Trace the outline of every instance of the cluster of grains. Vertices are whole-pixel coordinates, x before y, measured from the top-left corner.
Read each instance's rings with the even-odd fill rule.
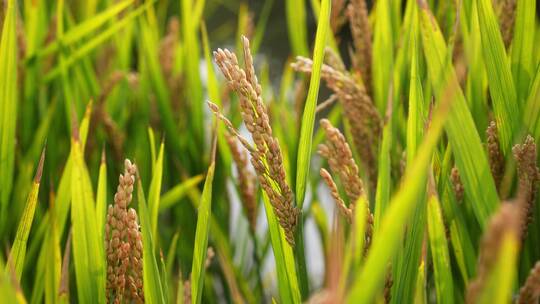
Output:
[[[360,72],[367,92],[371,92],[371,72],[372,50],[372,35],[368,17],[368,12],[366,0],[351,0],[347,8],[347,15],[349,20],[355,51],[352,57],[352,61],[354,69]]]
[[[376,149],[379,145],[379,141],[382,128],[382,120],[380,115],[366,91],[364,87],[355,80],[353,76],[344,71],[340,71],[334,68],[324,64],[321,71],[321,76],[326,82],[329,88],[333,90],[338,96],[343,106],[345,115],[351,127],[354,144],[358,151],[363,164],[367,171],[370,183],[373,189],[377,179],[377,168]],[[302,57],[297,57],[296,61],[291,65],[295,70],[306,73],[311,73],[313,63],[310,59]]]
[[[356,201],[363,195],[365,195],[362,181],[359,176],[359,170],[353,158],[352,153],[346,140],[342,133],[336,128],[326,119],[322,119],[320,123],[325,132],[327,141],[319,146],[319,154],[327,160],[331,170],[334,175],[339,176],[340,181],[349,200],[348,207],[340,196],[336,185],[332,177],[328,171],[323,168],[320,171],[321,176],[329,188],[332,196],[337,206],[344,217],[350,222],[352,221],[352,215]],[[373,221],[373,217],[369,210],[369,206],[367,206],[367,225],[366,234],[368,241],[371,239]]]
[[[529,135],[526,138],[523,144],[514,146],[513,149],[513,154],[517,164],[517,168],[519,183],[518,195],[523,218],[525,219],[522,228],[522,236],[525,237],[527,232],[527,228],[533,219],[533,212],[540,179],[540,170],[537,166],[536,161],[537,152],[536,145],[533,138]]]
[[[239,95],[239,101],[242,118],[255,144],[255,148],[241,137],[233,126],[220,112],[216,105],[209,103],[211,109],[226,125],[231,132],[236,135],[249,152],[251,156],[251,162],[256,172],[262,188],[268,196],[281,226],[284,230],[288,243],[294,246],[294,233],[298,219],[299,210],[293,205],[293,194],[286,180],[281,151],[277,138],[273,136],[266,107],[262,98],[262,89],[258,82],[253,65],[253,59],[250,51],[248,38],[242,37],[245,70],[241,68],[235,55],[227,49],[219,49],[214,52],[215,61],[228,82],[229,87]]]
[[[518,208],[512,203],[503,203],[497,213],[493,215],[481,242],[476,278],[469,283],[466,297],[467,303],[476,303],[478,298],[486,283],[489,275],[497,260],[499,251],[503,240],[503,236],[509,233],[514,235],[516,239],[520,239],[520,234],[521,216]]]
[[[501,150],[497,131],[497,127],[494,121],[491,121],[486,131],[487,139],[487,148],[489,159],[490,168],[497,188],[499,188],[504,174],[504,158]]]
[[[238,176],[238,185],[242,202],[252,231],[255,231],[256,225],[257,210],[256,193],[256,187],[254,183],[255,179],[252,172],[248,167],[248,156],[246,150],[240,145],[235,137],[228,135],[227,140],[233,159],[235,163]]]
[[[535,264],[535,265],[531,270],[529,275],[526,281],[520,290],[517,302],[519,304],[538,303],[540,296],[540,261]]]
[[[131,202],[137,167],[126,158],[124,173],[120,175],[118,188],[114,198],[114,205],[109,205],[105,230],[105,246],[107,258],[107,296],[108,302],[117,303],[144,303],[142,271],[142,238],[139,227],[136,210],[127,207]]]
[[[457,167],[453,167],[451,170],[450,178],[454,192],[457,201],[460,202],[463,200],[464,194],[464,187],[460,177],[459,171],[458,171]]]

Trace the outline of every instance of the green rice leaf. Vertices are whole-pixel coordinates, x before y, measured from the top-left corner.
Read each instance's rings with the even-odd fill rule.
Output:
[[[305,1],[301,0],[286,0],[285,7],[286,12],[289,42],[292,48],[293,55],[300,56],[308,56],[309,52],[306,24],[306,16]]]
[[[202,175],[197,175],[186,180],[177,185],[162,195],[160,201],[159,208],[160,212],[166,210],[171,207],[182,199],[190,190],[195,188],[205,177]]]
[[[426,286],[425,277],[425,270],[424,261],[422,261],[419,267],[417,276],[415,290],[414,303],[419,304],[423,304],[428,303],[426,299],[426,295],[425,284]]]
[[[534,49],[536,0],[518,0],[517,5],[511,54],[511,69],[514,83],[516,87],[517,100],[519,104],[523,105],[528,95],[529,90],[529,86],[534,77],[534,64],[533,57]]]
[[[330,26],[330,22],[331,1],[327,0],[323,0],[321,9],[319,14],[313,59],[313,65],[308,93],[302,116],[297,154],[295,191],[297,207],[301,210],[304,202],[306,187],[306,181],[310,172],[311,155],[315,117],[320,81],[320,76],[328,34]],[[298,244],[295,252],[297,268],[302,296],[307,299],[309,287],[305,258],[303,236],[303,222],[300,221],[297,228],[296,235],[296,239]]]
[[[381,147],[379,151],[378,167],[377,186],[375,198],[374,228],[374,234],[378,233],[383,216],[386,211],[390,199],[391,187],[391,168],[390,151],[392,144],[392,123],[391,114],[387,116],[383,130]]]
[[[399,189],[392,199],[382,221],[378,237],[374,238],[367,256],[364,266],[354,280],[347,298],[347,303],[372,303],[383,286],[386,275],[388,264],[398,251],[403,235],[404,230],[419,202],[418,196],[425,188],[425,179],[432,155],[439,138],[448,113],[448,100],[441,102],[439,109],[435,113],[429,130],[425,136],[422,144],[419,148],[415,159],[411,165],[406,171]]]
[[[270,238],[275,260],[278,279],[278,285],[280,300],[284,303],[298,303],[301,301],[301,297],[297,279],[293,253],[291,248],[285,238],[284,232],[279,225],[272,206],[267,195],[264,191],[262,195],[268,223]]]
[[[105,156],[105,150],[103,150],[99,168],[98,183],[97,187],[96,202],[96,213],[97,217],[96,220],[99,233],[100,233],[99,238],[100,241],[104,241],[104,231],[107,206],[107,166]]]
[[[513,137],[517,129],[520,118],[520,114],[519,103],[517,102],[516,91],[512,77],[500,31],[499,24],[492,7],[492,2],[489,0],[476,0],[477,10],[481,36],[482,47],[488,79],[489,87],[493,103],[493,107],[502,151],[507,154],[512,145]]]
[[[45,238],[46,257],[47,262],[45,266],[45,304],[53,304],[58,302],[59,290],[61,274],[62,263],[60,245],[60,240],[57,227],[56,220],[52,211],[51,214],[51,225],[48,226],[49,230]]]
[[[208,170],[208,171],[200,203],[198,209],[197,227],[196,230],[191,277],[191,285],[192,303],[201,303],[205,272],[205,264],[208,242],[208,234],[210,226],[208,222],[211,214],[212,192],[212,185],[214,176],[215,164],[213,161]]]
[[[158,213],[160,202],[161,184],[162,184],[164,149],[164,144],[162,141],[160,148],[158,156],[152,174],[153,174],[150,185],[148,197],[148,202],[150,211],[151,229],[154,241],[158,239],[157,223],[158,221]]]
[[[115,4],[104,11],[78,24],[67,31],[61,37],[38,52],[37,51],[36,57],[40,58],[52,54],[62,47],[66,47],[79,41],[86,36],[97,30],[97,29],[108,21],[119,15],[121,12],[132,4],[134,0],[125,0]]]
[[[262,41],[265,34],[268,21],[274,5],[274,0],[265,1],[262,9],[258,18],[258,21],[255,28],[255,32],[252,40],[251,47],[253,54],[257,54]]]
[[[393,29],[391,14],[391,0],[382,0],[377,2],[375,10],[375,23],[373,33],[373,54],[386,54],[386,56],[373,56],[372,63],[374,101],[380,113],[384,113],[384,108],[388,99],[387,98],[389,88],[392,77],[394,45],[392,27]]]
[[[425,193],[423,190],[417,197],[418,203],[413,213],[410,225],[405,233],[405,241],[403,245],[403,249],[397,257],[396,262],[393,266],[394,280],[392,291],[392,297],[401,301],[408,302],[413,301],[415,278],[417,277],[418,265],[421,259],[426,219],[426,198]],[[413,7],[410,12],[410,20],[411,30],[409,38],[409,43],[411,54],[411,66],[409,92],[409,115],[407,123],[407,167],[411,166],[414,160],[424,132],[424,116],[425,110],[423,90],[420,77],[420,63],[418,39],[419,37],[417,10]],[[425,179],[419,182],[425,184]]]
[[[499,201],[493,178],[490,172],[488,161],[473,120],[462,92],[459,86],[454,69],[450,64],[445,43],[441,31],[426,5],[422,5],[420,9],[420,24],[424,53],[427,64],[429,78],[434,91],[435,99],[440,101],[445,98],[452,98],[452,107],[445,128],[449,140],[454,150],[456,164],[463,182],[466,194],[470,199],[474,212],[479,223],[484,227],[490,215],[494,212]]]
[[[435,284],[436,289],[437,303],[454,303],[454,299],[453,280],[446,238],[445,228],[439,203],[437,196],[433,195],[428,199],[427,218],[431,253],[433,260]]]
[[[73,130],[71,153],[73,161],[71,176],[71,198],[72,202],[71,213],[71,218],[73,233],[73,256],[79,303],[105,303],[105,260],[103,246],[103,241],[99,239],[94,198],[90,177],[83,157],[82,148],[77,128]]]
[[[167,87],[158,59],[157,48],[144,48],[144,59],[147,65],[151,85],[156,97],[157,106],[160,114],[164,130],[170,142],[170,147],[177,153],[182,153],[181,145],[178,136],[178,129],[172,114],[173,112],[170,103],[170,93]],[[153,33],[148,23],[143,21],[141,25],[142,44],[147,45],[152,45],[158,43],[157,38]]]
[[[139,210],[139,215],[141,223],[141,229],[143,240],[143,281],[145,302],[150,303],[166,303],[164,291],[162,287],[160,271],[159,269],[155,252],[151,229],[151,224],[149,215],[150,213],[147,206],[140,178],[137,179],[137,195]]]
[[[459,207],[450,178],[452,166],[451,159],[452,150],[449,144],[446,149],[439,178],[439,183],[442,190],[438,191],[442,193],[440,202],[445,220],[448,224],[450,232],[450,239],[454,255],[464,282],[467,284],[470,277],[474,274],[476,267],[476,255],[471,236],[471,232],[468,228],[463,208]]]
[[[68,68],[88,54],[96,48],[101,45],[135,20],[140,15],[148,9],[153,4],[152,0],[134,10],[120,20],[115,22],[114,24],[79,47],[72,51],[70,55],[66,57],[65,62],[56,67],[46,74],[43,79],[46,83],[51,81],[60,75],[62,70]]]
[[[221,101],[220,90],[214,68],[210,50],[210,45],[208,40],[208,36],[205,23],[201,23],[201,33],[203,45],[204,55],[206,63],[207,78],[207,82],[208,94],[209,98],[219,106],[222,105]],[[219,153],[223,161],[224,167],[229,168],[232,162],[232,156],[225,137],[225,126],[222,124],[217,124],[217,139],[218,141]]]
[[[200,149],[203,149],[205,145],[203,136],[204,132],[203,97],[203,91],[199,66],[199,61],[194,58],[200,58],[200,40],[197,36],[199,29],[199,17],[194,13],[193,0],[181,0],[181,28],[183,40],[183,53],[184,71],[186,79],[186,85],[190,88],[186,93],[186,97],[189,101],[190,111],[190,131],[191,137],[190,144],[192,153],[199,153]]]
[[[7,209],[12,188],[14,167],[17,107],[18,102],[17,95],[17,60],[16,23],[17,13],[15,0],[7,1],[0,43],[0,145],[0,184],[0,232],[4,231],[8,213]]]
[[[313,61],[313,65],[308,93],[302,116],[300,136],[298,147],[296,183],[296,195],[297,205],[302,209],[305,193],[306,185],[306,181],[309,173],[315,116],[315,112],[317,103],[320,81],[320,74],[322,65],[324,58],[324,50],[326,46],[327,37],[329,30],[329,21],[331,6],[331,1],[327,0],[323,0],[317,28]]]
[[[537,143],[540,139],[540,103],[538,102],[540,99],[540,65],[539,63],[536,69],[536,73],[530,89],[530,94],[527,100],[524,113],[524,122],[528,130],[533,136]]]
[[[14,283],[8,272],[0,271],[0,295],[2,296],[2,300],[8,303],[26,304],[27,303],[23,293]],[[6,267],[3,260],[0,257],[0,269],[4,269]]]
[[[30,193],[29,193],[25,208],[18,227],[16,237],[8,259],[8,267],[13,267],[16,279],[20,281],[23,270],[25,259],[28,239],[32,225],[38,199],[39,189],[45,156],[45,150],[43,150],[32,186]]]
[[[150,126],[148,129],[148,135],[150,147],[151,156],[152,168],[152,172],[154,172],[154,168],[156,161],[156,157],[155,138],[154,132],[152,128]]]

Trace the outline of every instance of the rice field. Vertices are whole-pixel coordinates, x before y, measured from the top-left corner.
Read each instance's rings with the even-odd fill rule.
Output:
[[[84,1],[0,0],[0,303],[540,303],[540,166],[540,8],[535,0],[274,0],[248,1],[198,0],[90,0]]]

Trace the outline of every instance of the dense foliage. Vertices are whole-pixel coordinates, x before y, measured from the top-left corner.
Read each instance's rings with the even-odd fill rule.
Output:
[[[248,1],[188,0],[92,0],[82,1],[0,0],[0,302],[9,303],[271,303],[538,303],[540,292],[540,155],[536,146],[540,139],[540,29],[536,0],[377,0]]]

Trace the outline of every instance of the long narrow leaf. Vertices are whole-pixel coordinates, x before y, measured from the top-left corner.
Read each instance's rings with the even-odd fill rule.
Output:
[[[429,198],[427,212],[428,214],[427,219],[431,252],[433,259],[435,283],[436,287],[437,303],[454,303],[454,299],[453,280],[444,225],[438,199],[434,194]]]
[[[3,231],[8,212],[7,207],[12,188],[15,153],[16,120],[17,114],[17,55],[16,32],[16,0],[9,0],[7,4],[0,43],[0,169],[0,233]]]
[[[421,183],[425,178],[428,166],[434,149],[437,143],[443,127],[448,110],[448,99],[446,102],[442,102],[439,110],[435,113],[428,131],[413,163],[407,170],[402,183],[398,191],[391,201],[381,224],[379,236],[373,240],[364,266],[354,281],[347,299],[347,303],[372,303],[376,297],[382,286],[386,275],[387,266],[391,259],[397,252],[404,230],[418,202],[418,195],[425,187],[425,183]]]
[[[100,242],[105,240],[104,235],[105,220],[106,216],[107,200],[107,166],[105,156],[105,152],[103,149],[99,169],[98,184],[97,188],[96,201],[96,214],[97,218],[96,220],[99,233],[100,232],[99,238]]]
[[[322,65],[324,58],[324,50],[326,45],[327,37],[329,30],[329,21],[331,6],[331,1],[327,0],[323,0],[317,29],[313,59],[313,64],[308,93],[302,117],[299,143],[298,148],[296,186],[296,194],[297,204],[301,209],[304,200],[306,185],[306,180],[309,173],[315,117],[315,111],[317,103],[320,80],[320,74]]]
[[[158,217],[158,213],[160,202],[161,185],[162,181],[163,169],[163,165],[164,143],[161,143],[159,153],[156,162],[154,166],[153,174],[150,185],[148,197],[148,202],[150,211],[151,229],[154,240],[157,240],[158,235],[157,228]]]
[[[520,119],[519,103],[517,101],[515,88],[507,58],[497,19],[493,11],[491,0],[476,0],[478,17],[479,21],[482,46],[489,83],[489,87],[493,103],[493,105],[502,151],[506,154],[509,150]]]
[[[456,164],[461,176],[466,193],[474,203],[472,207],[479,222],[484,226],[490,215],[494,212],[499,201],[493,178],[490,173],[488,161],[470,112],[458,83],[453,67],[449,63],[448,52],[441,32],[434,18],[424,3],[420,9],[420,25],[422,36],[424,52],[427,64],[430,81],[434,90],[436,100],[443,100],[448,94],[452,99],[452,109],[445,127],[448,138],[454,149]],[[454,90],[446,91],[447,82]]]
[[[80,303],[105,303],[105,263],[103,247],[103,242],[99,238],[93,192],[89,174],[83,157],[80,139],[77,128],[74,127],[71,150],[73,161],[71,176],[71,198],[72,202],[71,217],[73,233],[73,257],[75,268],[75,275],[78,293],[78,299]]]
[[[30,193],[29,193],[25,208],[17,230],[17,233],[15,239],[8,261],[8,267],[13,267],[15,271],[16,280],[20,280],[24,266],[27,244],[28,238],[32,224],[36,208],[43,167],[45,156],[45,149],[42,153]]]
[[[517,6],[514,30],[514,35],[512,43],[511,60],[511,67],[514,83],[516,87],[517,101],[523,105],[528,95],[529,85],[533,79],[534,71],[534,63],[533,59],[535,32],[535,24],[536,0],[517,0]]]
[[[215,163],[212,163],[209,167],[201,199],[198,210],[197,226],[195,238],[195,243],[191,276],[191,283],[193,303],[201,303],[203,286],[204,285],[205,265],[204,267],[207,251],[209,226],[209,219],[211,211],[212,195],[212,187],[215,167]]]
[[[166,303],[164,291],[162,287],[160,271],[155,253],[151,229],[151,224],[149,214],[149,210],[147,206],[140,178],[137,179],[137,197],[139,209],[139,214],[141,222],[141,229],[143,240],[143,281],[145,302],[150,303]]]

